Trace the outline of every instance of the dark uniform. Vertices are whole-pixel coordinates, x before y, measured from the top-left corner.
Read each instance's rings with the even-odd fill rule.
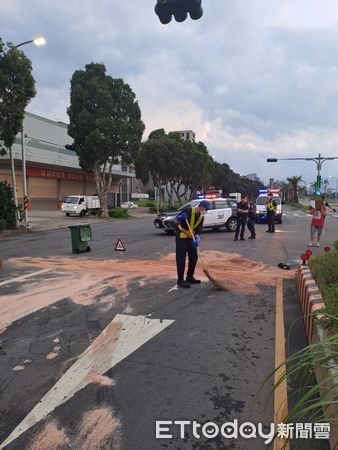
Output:
[[[256,237],[255,227],[256,213],[256,207],[254,203],[252,201],[249,205],[248,214],[248,219],[247,226],[251,234],[252,235],[248,238],[255,239]]]
[[[247,221],[248,213],[238,212],[239,209],[243,210],[248,211],[249,207],[248,204],[242,201],[237,204],[237,226],[235,236],[235,240],[238,240],[238,236],[240,232],[240,236],[241,240],[244,240],[244,234],[245,228]]]
[[[191,236],[188,226],[185,222],[179,223],[177,227],[176,238],[176,258],[178,281],[183,281],[184,279],[185,266],[186,254],[188,254],[188,266],[187,279],[191,279],[194,277],[194,273],[198,258],[197,249],[193,242],[193,237],[200,234],[202,230],[204,218],[202,214],[195,211],[195,208],[189,208],[183,211],[187,214],[187,219],[195,236]]]
[[[267,232],[275,232],[275,218],[277,206],[277,204],[275,200],[273,200],[273,197],[270,197],[266,204],[267,216],[268,228]]]

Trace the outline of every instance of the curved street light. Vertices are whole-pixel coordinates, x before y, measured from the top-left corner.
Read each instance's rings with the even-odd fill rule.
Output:
[[[27,191],[26,168],[26,157],[25,153],[24,132],[22,126],[21,135],[22,161],[22,166],[23,188],[23,201],[27,196]],[[33,43],[37,46],[41,46],[47,43],[43,36],[40,36],[33,39],[25,41],[13,47],[17,48],[27,44]],[[13,156],[11,151],[11,158],[12,174],[13,182],[14,200],[16,208],[18,207],[17,197],[16,192],[16,185],[15,174],[14,161]],[[27,209],[24,209],[24,222],[25,228],[28,228],[28,214]],[[18,220],[16,216],[16,229],[18,226]]]
[[[46,41],[44,37],[42,36],[40,36],[33,39],[26,41],[23,42],[15,46],[15,48],[17,48],[24,45],[31,43],[33,43],[37,46],[41,46],[46,44]]]

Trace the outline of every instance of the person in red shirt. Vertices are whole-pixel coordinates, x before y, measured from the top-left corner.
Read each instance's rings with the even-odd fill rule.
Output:
[[[326,208],[325,206],[321,206],[319,207],[310,207],[310,211],[312,215],[311,228],[311,239],[309,244],[307,245],[310,247],[314,246],[314,243],[315,235],[317,232],[317,242],[316,246],[320,248],[320,240],[323,232],[326,214]]]

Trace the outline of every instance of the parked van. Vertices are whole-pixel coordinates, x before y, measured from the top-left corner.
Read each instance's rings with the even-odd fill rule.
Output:
[[[71,214],[82,216],[86,215],[87,213],[98,214],[100,210],[100,201],[98,196],[85,196],[73,195],[65,198],[63,202],[61,207],[61,211],[66,214],[67,217]]]

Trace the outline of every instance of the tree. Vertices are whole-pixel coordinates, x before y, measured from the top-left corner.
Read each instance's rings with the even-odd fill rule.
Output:
[[[12,184],[14,203],[17,207],[17,197],[15,189],[15,173],[12,149],[17,134],[22,130],[24,117],[25,109],[30,100],[36,95],[35,85],[35,81],[32,75],[32,67],[31,62],[22,51],[18,50],[10,43],[4,44],[0,37],[0,142],[0,154],[3,155],[9,153],[11,158]]]
[[[128,84],[121,79],[115,79],[106,74],[105,65],[92,63],[85,66],[85,70],[78,70],[74,72],[71,81],[71,87],[70,106],[67,111],[70,119],[68,133],[74,140],[74,145],[79,158],[80,167],[85,171],[94,173],[97,191],[101,204],[101,217],[108,217],[107,195],[112,185],[112,166],[120,161],[129,164],[137,157],[144,129],[144,125],[141,119],[141,113],[138,103],[135,99],[135,95]]]
[[[293,203],[297,204],[298,202],[299,204],[298,195],[299,183],[303,181],[302,178],[302,176],[291,176],[293,177],[288,177],[287,180],[290,185],[292,189],[293,195]]]

